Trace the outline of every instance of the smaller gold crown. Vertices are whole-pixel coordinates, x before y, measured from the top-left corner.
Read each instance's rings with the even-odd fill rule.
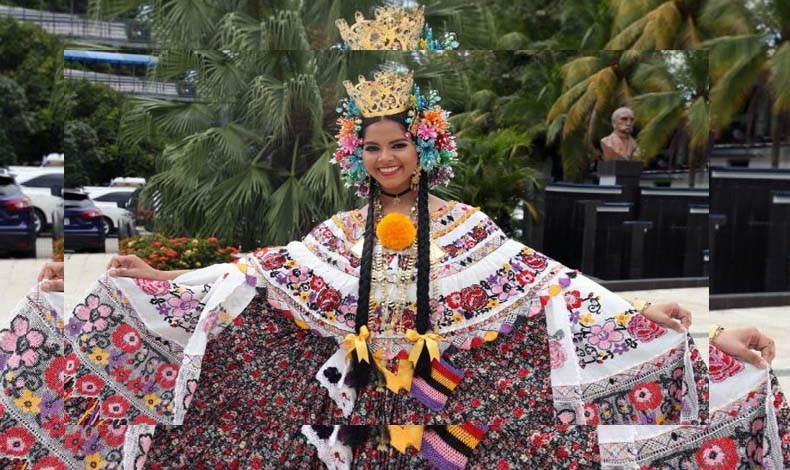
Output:
[[[351,98],[353,98],[363,117],[375,117],[396,114],[408,110],[410,106],[410,99],[413,83],[413,76],[411,71],[405,72],[380,71],[375,73],[373,81],[367,81],[364,76],[359,75],[359,82],[355,85],[347,80],[343,82],[346,90]]]
[[[374,10],[375,20],[366,20],[361,12],[356,12],[356,23],[350,27],[343,18],[335,21],[342,38],[349,47],[354,50],[418,50],[425,20],[423,5],[413,9],[407,9],[396,7],[379,7]]]

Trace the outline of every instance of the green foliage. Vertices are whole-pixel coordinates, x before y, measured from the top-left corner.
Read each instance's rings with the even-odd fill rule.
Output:
[[[62,118],[51,109],[52,100],[56,98],[59,57],[62,49],[58,40],[35,25],[2,18],[0,22],[0,92],[0,140],[0,164],[38,164],[46,154],[62,151]]]
[[[164,144],[154,133],[128,145],[119,143],[119,127],[128,107],[128,97],[102,84],[95,84],[85,80],[67,80],[64,87],[64,97],[60,107],[66,120],[64,135],[64,144],[66,148],[66,185],[73,186],[107,184],[113,177],[130,175],[148,177],[154,173],[156,156],[162,151]]]

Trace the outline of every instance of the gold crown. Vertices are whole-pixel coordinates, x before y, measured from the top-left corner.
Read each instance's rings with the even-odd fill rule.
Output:
[[[373,81],[367,81],[364,76],[359,75],[359,82],[355,85],[346,79],[343,83],[350,97],[353,98],[363,117],[375,117],[396,114],[409,109],[413,82],[412,71],[402,72],[380,71],[375,73]]]
[[[361,12],[356,12],[356,23],[350,27],[343,18],[335,21],[342,38],[349,47],[354,50],[418,50],[425,19],[423,5],[413,9],[407,9],[395,7],[379,7],[374,10],[375,20],[366,20]]]

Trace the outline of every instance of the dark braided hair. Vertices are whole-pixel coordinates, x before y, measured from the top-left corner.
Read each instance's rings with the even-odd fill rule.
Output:
[[[430,330],[430,226],[428,177],[421,169],[418,196],[418,231],[417,276],[417,306],[416,331],[422,335]],[[375,179],[371,178],[363,250],[361,258],[357,308],[355,319],[355,332],[359,334],[361,327],[367,325],[370,312],[370,300],[373,254],[375,242],[375,203],[378,188]],[[359,361],[356,351],[352,350],[351,367],[345,383],[354,389],[362,389],[370,383],[371,372],[378,373],[377,369],[368,363]],[[406,121],[408,114],[406,112],[393,115],[362,119],[361,131],[362,137],[369,125],[385,120],[390,120],[401,124],[405,131],[408,127]],[[431,366],[427,348],[423,349],[415,369],[419,376],[426,377],[430,375]]]

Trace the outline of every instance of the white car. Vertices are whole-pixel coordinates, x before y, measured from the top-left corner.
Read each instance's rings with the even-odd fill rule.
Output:
[[[132,187],[114,187],[92,186],[86,186],[81,188],[88,193],[90,197],[103,214],[105,236],[116,231],[119,225],[119,221],[122,216],[133,217],[133,214],[125,208],[126,204],[129,200],[136,188]],[[119,203],[124,206],[120,208]]]
[[[40,233],[52,224],[52,214],[62,202],[61,190],[64,184],[64,168],[55,166],[44,167],[10,166],[9,170],[14,175],[24,194],[30,198],[34,209],[34,221],[37,233]]]

